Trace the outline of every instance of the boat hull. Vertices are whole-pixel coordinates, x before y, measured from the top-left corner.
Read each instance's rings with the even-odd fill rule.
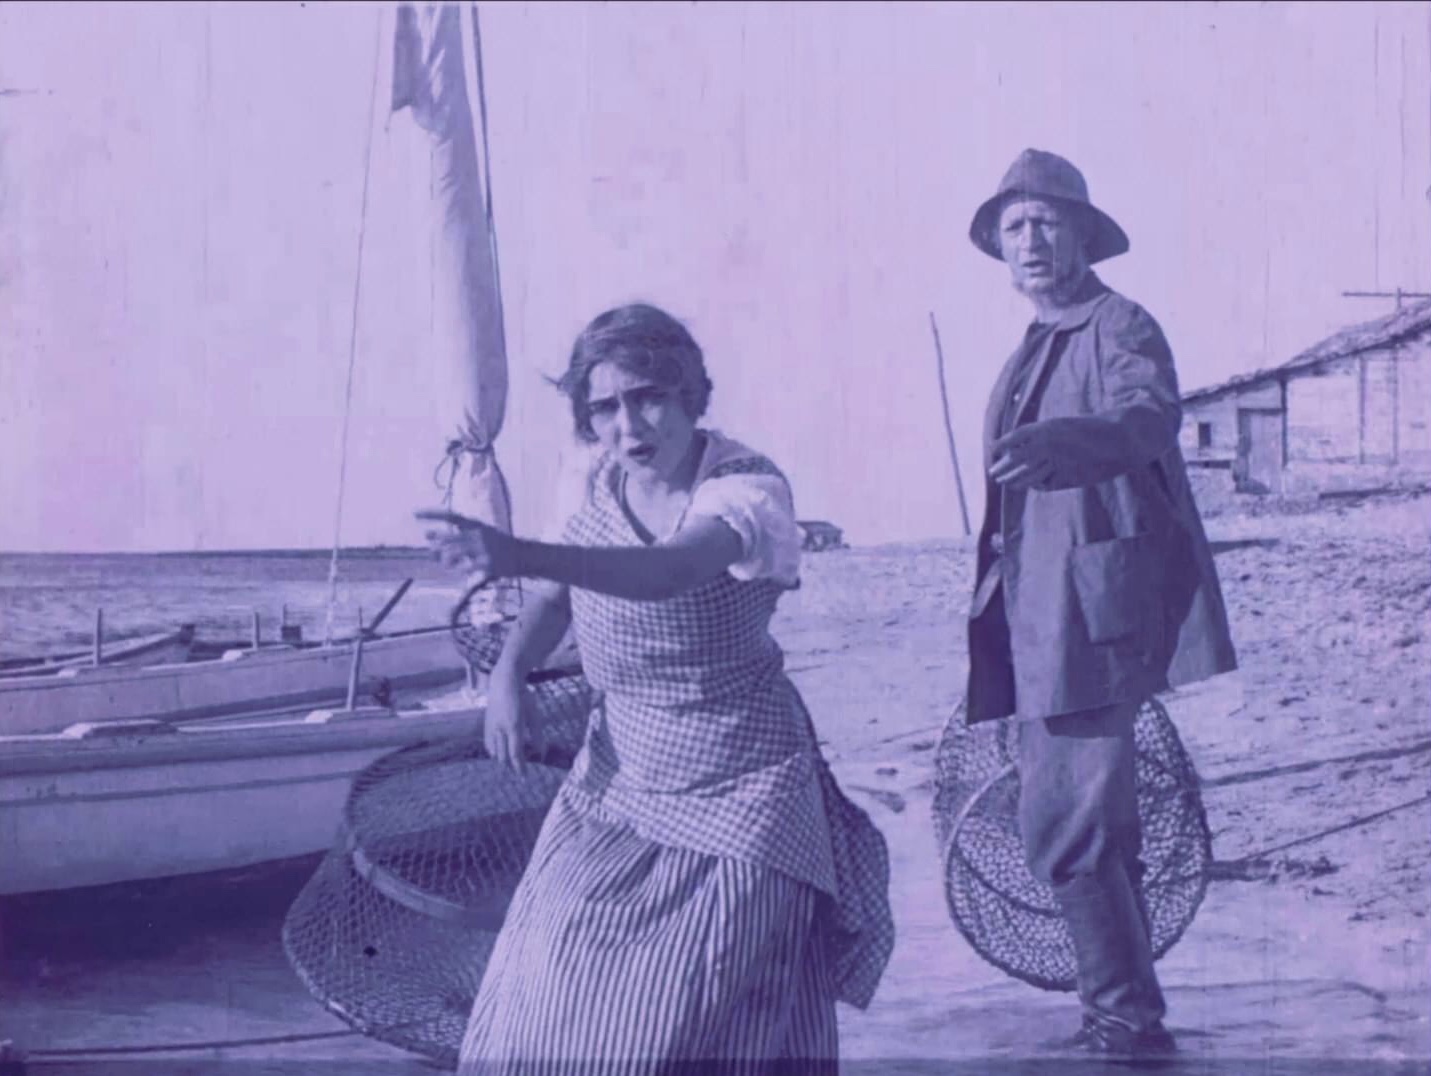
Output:
[[[474,734],[480,729],[481,709],[399,713],[377,709],[336,716],[324,714],[165,731],[0,738],[0,897],[225,871],[325,851],[335,839],[345,798],[358,771],[384,753],[411,744]]]

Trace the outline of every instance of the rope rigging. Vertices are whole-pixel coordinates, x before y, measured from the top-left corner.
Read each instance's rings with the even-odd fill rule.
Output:
[[[324,645],[332,643],[337,597],[337,579],[347,467],[347,453],[352,404],[359,322],[364,247],[365,243],[374,136],[373,115],[377,100],[378,74],[383,38],[383,9],[378,9],[375,30],[375,56],[367,115],[369,119],[367,130],[350,332],[347,369],[339,450],[339,468],[333,542],[328,576],[329,594],[325,618]]]

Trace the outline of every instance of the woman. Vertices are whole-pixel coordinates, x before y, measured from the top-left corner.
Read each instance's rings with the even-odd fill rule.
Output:
[[[700,349],[680,322],[650,305],[631,305],[601,314],[579,335],[560,387],[570,399],[578,435],[593,447],[593,461],[558,544],[523,541],[449,513],[419,513],[455,526],[428,534],[444,563],[535,582],[491,679],[484,737],[491,755],[518,768],[535,745],[520,702],[524,680],[573,623],[585,673],[601,695],[577,758],[549,814],[507,916],[473,1008],[462,1050],[462,1072],[752,1072],[833,1070],[837,1049],[835,1000],[867,1006],[892,948],[886,846],[866,816],[842,797],[821,757],[812,727],[768,626],[781,593],[798,585],[800,539],[788,483],[770,461],[715,431],[697,427],[712,392]]]

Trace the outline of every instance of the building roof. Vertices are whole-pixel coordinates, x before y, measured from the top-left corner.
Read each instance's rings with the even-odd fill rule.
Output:
[[[1186,392],[1183,397],[1186,402],[1214,396],[1328,361],[1347,357],[1380,347],[1384,347],[1431,330],[1431,299],[1419,303],[1408,305],[1388,316],[1348,327],[1327,338],[1282,364],[1239,375],[1218,384]]]

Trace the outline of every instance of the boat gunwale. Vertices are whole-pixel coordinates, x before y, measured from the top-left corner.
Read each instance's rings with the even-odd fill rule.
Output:
[[[151,665],[73,666],[64,668],[65,676],[57,669],[0,677],[0,694],[25,690],[55,690],[78,685],[97,687],[114,681],[157,680],[179,676],[196,676],[214,670],[242,666],[249,669],[256,663],[278,665],[311,659],[313,655],[322,654],[338,657],[352,654],[354,639],[334,640],[331,646],[318,643],[297,646],[287,645],[228,651],[224,656],[196,661],[182,661]],[[436,626],[362,639],[364,654],[370,656],[373,648],[385,649],[384,643],[408,642],[419,636],[430,636],[450,632],[449,627]],[[451,662],[451,668],[461,671],[464,659],[454,646]]]
[[[221,762],[255,758],[327,753],[405,745],[429,737],[436,739],[456,738],[463,734],[476,735],[486,707],[474,706],[442,710],[372,711],[370,715],[312,721],[310,714],[241,725],[229,724],[187,728],[173,725],[165,732],[111,735],[96,739],[67,738],[62,734],[0,737],[0,780],[36,775],[140,768],[194,762]]]
[[[123,659],[171,643],[196,636],[193,625],[185,625],[169,630],[115,638],[105,641],[102,656],[102,663]],[[0,658],[0,675],[17,670],[46,670],[62,668],[67,663],[92,659],[93,646],[37,655],[23,655]]]

